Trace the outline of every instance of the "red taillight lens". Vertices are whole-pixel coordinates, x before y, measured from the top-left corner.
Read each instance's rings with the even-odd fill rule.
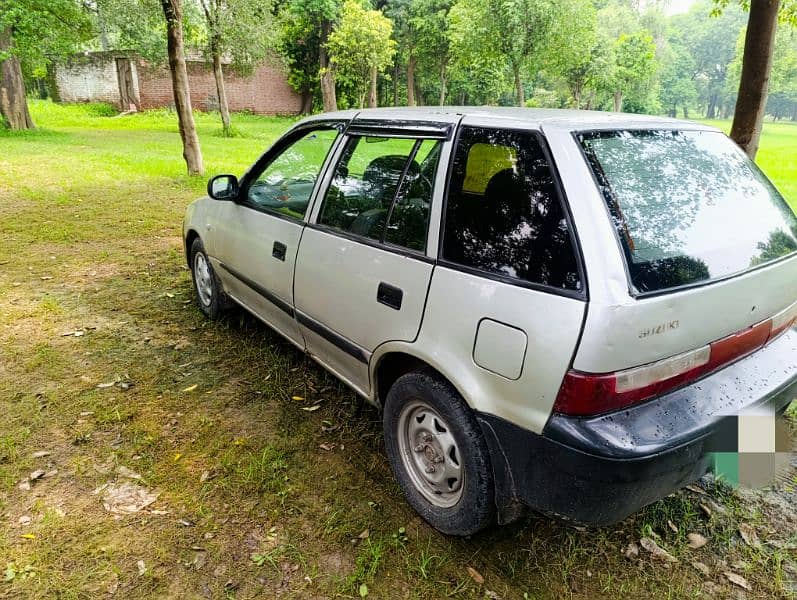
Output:
[[[607,374],[593,374],[570,370],[565,376],[553,408],[554,412],[575,416],[590,416],[624,408],[676,389],[746,356],[758,350],[797,323],[797,303],[774,317],[735,334],[725,337],[699,349],[642,366]]]

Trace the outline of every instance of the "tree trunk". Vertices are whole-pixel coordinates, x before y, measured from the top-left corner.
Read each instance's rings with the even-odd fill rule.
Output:
[[[187,167],[189,175],[201,175],[204,169],[200,145],[193,117],[184,51],[182,24],[181,0],[161,0],[167,27],[167,46],[175,106],[178,117],[179,129],[183,144],[183,154]]]
[[[417,64],[417,60],[414,54],[410,53],[407,65],[407,106],[416,106],[415,87],[415,72]]]
[[[683,108],[683,118],[685,119],[689,119],[689,111],[688,106],[684,105]]]
[[[444,106],[445,104],[447,92],[447,64],[443,63],[440,70],[440,106]]]
[[[372,66],[370,70],[370,83],[368,97],[368,108],[377,108],[377,81],[378,75],[376,67]]]
[[[335,77],[333,65],[330,62],[326,46],[330,34],[332,30],[332,21],[324,20],[321,25],[321,35],[319,55],[320,75],[320,79],[323,107],[324,112],[336,111],[337,107]]]
[[[398,106],[398,82],[400,67],[398,60],[394,60],[393,77],[393,99],[392,106]]]
[[[29,112],[26,101],[26,92],[20,62],[17,56],[12,55],[0,64],[0,112],[7,127],[13,130],[31,129],[35,127]],[[12,28],[8,26],[0,32],[0,53],[10,52],[13,47],[13,39]]]
[[[525,106],[525,94],[522,80],[520,74],[520,70],[518,66],[513,66],[513,70],[515,86],[517,105],[521,107]]]
[[[577,84],[573,90],[573,94],[574,104],[575,109],[581,109],[581,104],[582,88],[581,84]]]
[[[623,105],[623,92],[618,90],[614,92],[613,98],[614,102],[614,112],[621,112]]]
[[[768,94],[769,80],[772,66],[774,46],[780,0],[751,0],[748,24],[746,33],[739,91],[730,137],[745,151],[750,158],[754,159],[758,150]]]
[[[313,95],[311,90],[309,86],[302,88],[301,95],[301,110],[300,108],[302,114],[309,114],[312,112],[313,102]]]
[[[220,52],[218,42],[214,42],[212,51],[213,69],[217,92],[218,102],[223,128],[223,133],[228,138],[231,134],[230,114],[223,76]]]
[[[705,119],[714,119],[716,115],[716,106],[717,98],[716,94],[711,94],[709,98],[709,103],[707,109]]]

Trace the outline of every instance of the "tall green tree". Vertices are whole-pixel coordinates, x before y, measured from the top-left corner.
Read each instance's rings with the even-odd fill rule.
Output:
[[[391,63],[395,54],[396,43],[392,38],[392,22],[379,11],[366,9],[358,0],[346,0],[342,8],[338,24],[329,37],[327,47],[335,74],[348,82],[355,90],[361,107],[365,105],[367,96],[367,107],[377,107],[377,85],[378,77]]]
[[[749,8],[749,15],[746,29],[739,87],[730,137],[753,159],[757,154],[768,96],[779,17],[792,25],[797,25],[797,0],[749,0],[742,0],[741,5]],[[727,6],[730,0],[716,0],[719,7]]]
[[[207,34],[206,50],[212,63],[220,114],[222,122],[224,135],[231,135],[230,113],[225,88],[222,61],[223,57],[231,60],[233,66],[239,71],[250,72],[256,64],[263,60],[276,43],[274,20],[270,0],[198,0],[206,20]]]
[[[202,154],[193,116],[185,57],[182,17],[182,0],[160,0],[166,25],[167,49],[175,107],[178,119],[178,127],[183,145],[183,155],[189,175],[202,175],[204,170]]]
[[[337,111],[337,101],[335,79],[335,71],[331,66],[327,46],[329,38],[339,14],[341,4],[340,0],[288,0],[279,13],[281,25],[280,37],[278,46],[290,70],[289,79],[294,88],[301,92],[305,100],[304,104],[306,109],[308,94],[316,89],[320,89],[324,111]]]
[[[492,64],[502,63],[509,69],[514,85],[516,104],[522,106],[525,102],[525,78],[528,71],[535,72],[540,69],[547,48],[554,40],[557,11],[561,3],[557,0],[459,0],[453,9],[455,17],[452,21],[453,33],[452,37],[461,62],[485,61]]]
[[[439,105],[444,105],[447,99],[451,58],[450,40],[447,34],[448,26],[448,15],[452,5],[452,0],[412,0],[410,7],[410,21],[416,33],[417,53],[418,61],[421,65],[424,72],[429,74],[428,79],[435,82],[438,90],[437,98]]]
[[[639,94],[649,86],[656,73],[657,66],[656,59],[656,48],[651,35],[646,31],[639,31],[632,34],[622,34],[615,43],[614,51],[615,57],[614,88],[613,96],[615,113],[622,111],[624,98],[630,94]]]
[[[90,18],[83,4],[75,0],[0,0],[0,114],[6,127],[13,129],[33,129],[34,124],[27,106],[23,68],[41,70],[51,61],[74,52],[78,45],[93,35]]]

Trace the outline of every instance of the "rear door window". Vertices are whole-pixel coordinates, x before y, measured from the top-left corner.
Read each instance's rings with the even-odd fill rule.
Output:
[[[379,136],[351,136],[347,141],[324,199],[318,223],[353,235],[420,252],[425,252],[432,193],[442,144],[440,140],[383,137]]]
[[[565,214],[551,167],[536,134],[532,132],[512,131],[478,127],[463,127],[455,153],[446,207],[442,251],[443,260],[505,279],[576,291],[582,288],[571,228]]]
[[[797,218],[780,194],[756,166],[729,138],[719,132],[662,130],[658,131],[604,131],[579,134],[579,139],[603,192],[624,250],[632,286],[637,293],[654,292],[729,276],[797,252]]]

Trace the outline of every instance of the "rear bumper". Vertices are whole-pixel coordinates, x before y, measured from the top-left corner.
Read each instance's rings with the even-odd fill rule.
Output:
[[[695,480],[708,470],[711,462],[710,451],[736,451],[737,416],[744,413],[775,414],[782,412],[797,395],[797,331],[792,330],[758,352],[693,384],[630,409],[590,418],[580,418],[552,415],[541,436],[498,417],[482,413],[478,417],[491,451],[500,514],[511,519],[512,507],[520,504],[584,524],[603,525],[614,523]]]

